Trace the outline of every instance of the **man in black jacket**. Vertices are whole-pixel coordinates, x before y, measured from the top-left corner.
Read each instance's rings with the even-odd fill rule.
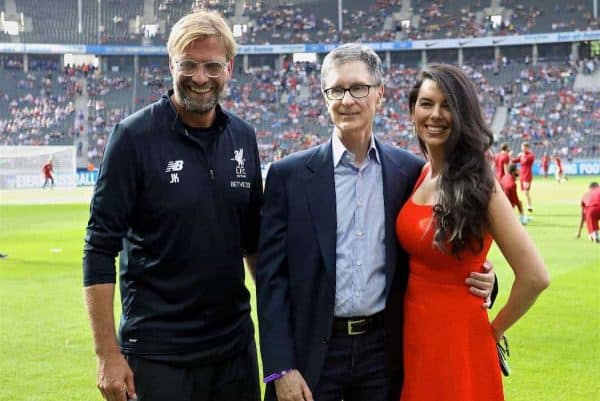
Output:
[[[257,364],[248,292],[244,284],[244,258],[253,273],[258,236],[262,183],[255,131],[247,123],[220,107],[219,101],[233,70],[235,43],[230,29],[217,13],[203,11],[187,15],[174,25],[167,44],[174,89],[159,100],[128,117],[115,126],[107,145],[91,205],[91,212],[86,234],[83,263],[85,300],[92,327],[98,363],[98,388],[106,400],[119,401],[135,398],[141,401],[259,400]],[[122,305],[122,313],[117,340],[113,315],[115,276],[114,257],[120,254],[119,280]]]

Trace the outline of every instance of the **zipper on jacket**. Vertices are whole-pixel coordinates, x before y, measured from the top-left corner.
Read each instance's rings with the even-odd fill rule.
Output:
[[[214,171],[211,160],[211,151],[207,152],[203,147],[194,137],[190,135],[187,129],[187,128],[184,129],[185,135],[186,137],[198,145],[208,168],[208,174],[210,181],[214,183],[215,181],[215,176]],[[210,144],[211,149],[213,145],[214,144]]]

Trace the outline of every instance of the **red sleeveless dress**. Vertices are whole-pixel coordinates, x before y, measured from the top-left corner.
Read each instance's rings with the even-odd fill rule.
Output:
[[[401,245],[409,255],[409,277],[404,303],[404,383],[400,401],[504,401],[502,381],[493,333],[486,309],[481,307],[483,300],[469,292],[468,286],[464,283],[470,272],[481,271],[492,241],[491,235],[485,235],[483,250],[476,254],[468,250],[460,254],[460,259],[443,253],[433,246],[432,206],[415,204],[411,196],[399,213],[396,223],[397,236]],[[421,184],[428,171],[427,165],[416,184],[415,189]]]

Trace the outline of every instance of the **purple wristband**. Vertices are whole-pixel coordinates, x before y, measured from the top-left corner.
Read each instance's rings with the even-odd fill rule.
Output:
[[[289,370],[284,370],[280,372],[274,373],[264,378],[263,381],[264,383],[268,383],[272,381],[276,380],[286,375],[291,369],[287,369]]]

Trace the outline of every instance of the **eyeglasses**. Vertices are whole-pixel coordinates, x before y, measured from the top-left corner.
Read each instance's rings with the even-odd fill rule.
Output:
[[[214,61],[204,62],[198,62],[194,60],[190,59],[184,59],[180,60],[175,61],[178,67],[178,71],[185,76],[192,76],[196,74],[199,68],[203,68],[209,78],[218,78],[224,73],[227,63],[223,62]]]
[[[328,88],[323,91],[329,100],[340,100],[344,97],[346,92],[349,92],[352,97],[356,99],[367,97],[369,94],[370,88],[381,86],[379,85],[356,84],[348,88],[336,87]]]

